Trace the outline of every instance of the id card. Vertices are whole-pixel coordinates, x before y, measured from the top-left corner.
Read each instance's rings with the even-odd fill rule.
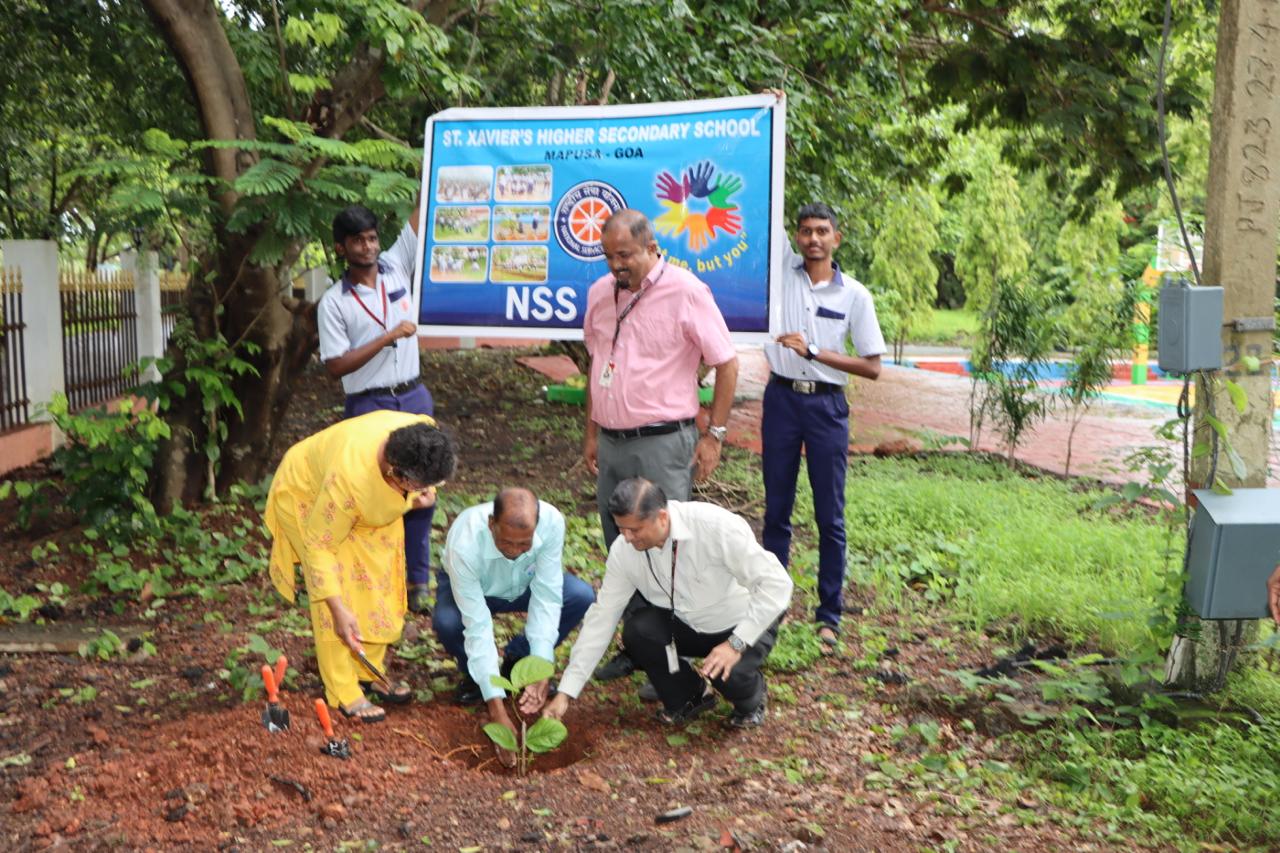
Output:
[[[604,367],[599,377],[599,385],[604,388],[609,388],[613,382],[614,376],[614,364],[611,360]]]
[[[671,641],[665,648],[669,673],[674,674],[679,673],[679,656],[674,641]]]

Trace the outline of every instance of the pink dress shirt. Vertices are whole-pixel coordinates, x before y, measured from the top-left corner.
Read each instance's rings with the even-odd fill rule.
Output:
[[[614,346],[616,318],[636,295],[624,289],[616,290],[612,273],[599,278],[589,289],[584,325],[584,341],[591,356],[590,387],[593,420],[604,428],[623,429],[696,417],[698,409],[697,372],[700,360],[712,367],[730,361],[736,354],[725,322],[707,286],[687,270],[660,259],[643,283],[643,296],[623,321]],[[608,388],[600,384],[601,372],[612,361],[614,378]]]

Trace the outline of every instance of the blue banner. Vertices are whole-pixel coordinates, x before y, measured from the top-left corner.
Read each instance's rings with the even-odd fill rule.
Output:
[[[427,334],[494,335],[548,338],[580,338],[589,284],[608,272],[601,244],[601,228],[612,213],[625,207],[639,209],[653,221],[660,247],[669,262],[686,267],[709,285],[731,331],[740,339],[758,339],[769,330],[771,263],[777,263],[769,239],[781,217],[783,115],[773,96],[619,107],[448,110],[430,118],[426,127],[418,293],[420,325]]]

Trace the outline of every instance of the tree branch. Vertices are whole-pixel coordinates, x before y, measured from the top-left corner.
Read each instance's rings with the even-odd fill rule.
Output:
[[[406,147],[411,147],[407,141],[401,139],[378,125],[366,116],[362,116],[359,123],[372,131],[382,139],[402,145]]]
[[[950,6],[925,4],[921,7],[924,12],[942,14],[963,19],[968,21],[1008,39],[1014,38],[1012,32],[993,23],[983,16]],[[1002,16],[1006,10],[997,8],[991,11]]]

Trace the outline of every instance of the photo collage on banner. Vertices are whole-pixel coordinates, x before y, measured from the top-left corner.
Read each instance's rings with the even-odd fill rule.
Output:
[[[606,272],[601,230],[614,211],[629,207],[643,211],[654,224],[660,248],[668,261],[688,268],[707,284],[738,339],[757,339],[767,333],[776,255],[769,240],[780,222],[783,125],[781,108],[770,95],[707,101],[614,107],[447,110],[427,121],[422,193],[426,202],[420,234],[419,321],[424,333],[580,339],[587,289]]]

